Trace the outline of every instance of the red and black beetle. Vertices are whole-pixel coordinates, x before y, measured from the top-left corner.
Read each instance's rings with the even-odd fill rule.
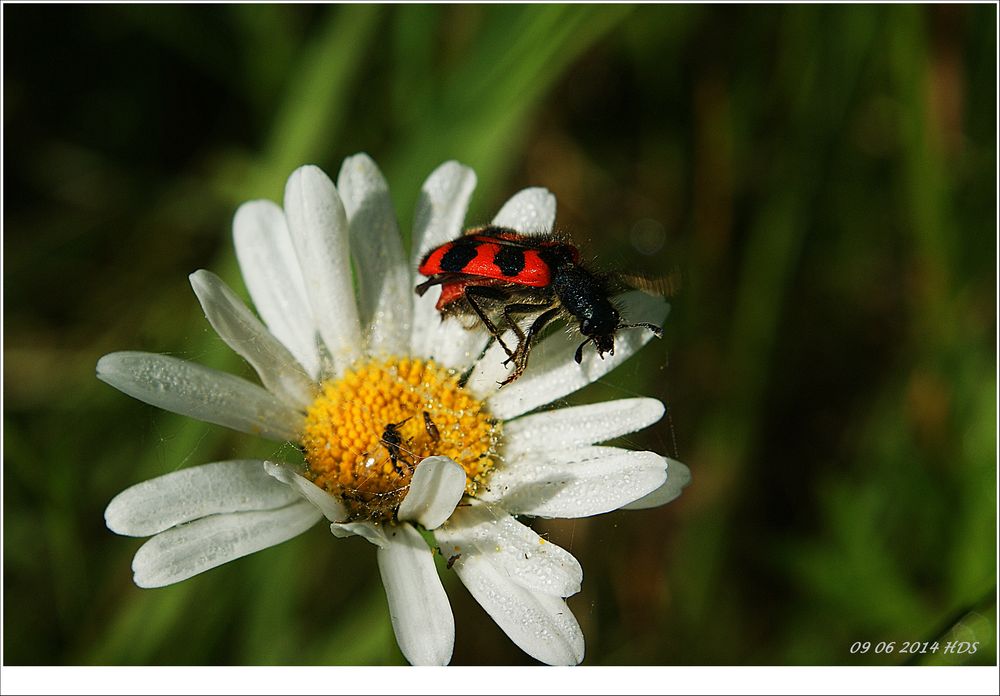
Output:
[[[423,296],[431,286],[441,285],[441,294],[435,307],[443,313],[477,317],[509,356],[505,363],[514,362],[514,369],[501,386],[516,380],[524,372],[532,342],[550,322],[561,315],[578,323],[578,330],[586,338],[576,350],[575,361],[581,363],[583,348],[592,341],[599,355],[614,354],[614,334],[622,328],[646,327],[659,337],[663,329],[648,323],[622,324],[619,312],[609,298],[612,292],[609,277],[595,275],[580,265],[577,248],[550,235],[524,235],[511,229],[490,225],[469,230],[462,236],[432,249],[422,259],[417,271],[430,279],[415,286],[417,294]],[[501,317],[517,336],[519,343],[513,351],[504,343],[495,322]],[[526,332],[522,331],[514,316],[537,315]]]

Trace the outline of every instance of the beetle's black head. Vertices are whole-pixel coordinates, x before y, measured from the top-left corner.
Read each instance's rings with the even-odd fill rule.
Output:
[[[583,346],[592,341],[599,355],[602,359],[605,353],[614,355],[614,335],[620,324],[620,316],[616,309],[608,302],[604,302],[594,305],[592,315],[581,320],[580,331],[587,338],[577,349],[575,358],[577,363],[581,363]]]
[[[612,308],[611,312],[614,318],[612,324],[609,319],[604,323],[596,323],[592,320],[585,319],[581,324],[581,332],[588,338],[578,346],[575,356],[575,361],[581,364],[583,348],[589,343],[593,342],[599,356],[603,359],[605,352],[614,356],[614,335],[617,330],[633,328],[645,328],[649,330],[657,337],[662,337],[662,328],[652,324],[644,322],[632,324],[621,324],[617,311]]]

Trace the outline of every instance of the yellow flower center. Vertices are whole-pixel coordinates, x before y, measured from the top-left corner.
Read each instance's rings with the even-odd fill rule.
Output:
[[[306,474],[316,485],[343,499],[352,520],[368,519],[390,521],[408,490],[414,469],[425,457],[439,455],[450,457],[467,471],[466,492],[473,496],[493,466],[501,425],[490,416],[485,406],[459,385],[459,375],[432,362],[406,358],[369,362],[355,367],[337,380],[325,382],[307,413],[302,443],[308,468]]]

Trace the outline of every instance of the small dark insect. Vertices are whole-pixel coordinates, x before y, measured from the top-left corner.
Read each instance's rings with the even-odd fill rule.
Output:
[[[401,446],[403,442],[403,437],[399,431],[399,427],[406,423],[412,416],[398,422],[387,424],[381,436],[380,441],[385,447],[388,453],[393,466],[401,477],[404,473],[399,464],[401,460],[407,467],[412,473],[414,466],[412,462],[405,458],[401,452]]]
[[[450,570],[458,559],[463,555],[460,553],[449,557],[446,563],[446,568]]]
[[[463,236],[434,248],[424,256],[417,270],[429,280],[417,285],[415,291],[421,296],[436,284],[442,287],[436,307],[442,313],[477,317],[507,354],[504,365],[514,362],[514,370],[500,385],[511,383],[524,372],[532,343],[548,324],[559,317],[578,323],[577,330],[586,338],[576,350],[575,361],[581,363],[583,347],[592,342],[602,360],[605,353],[614,355],[614,336],[620,329],[644,327],[661,337],[663,329],[650,323],[624,323],[609,296],[615,291],[610,277],[595,275],[579,264],[579,253],[576,248],[549,235],[527,236],[510,229],[490,225],[469,230]],[[518,337],[518,344],[513,351],[504,342],[496,323],[501,317]],[[535,316],[526,333],[517,323],[515,315]]]
[[[438,442],[440,439],[440,433],[427,411],[422,411],[425,429],[432,442]]]

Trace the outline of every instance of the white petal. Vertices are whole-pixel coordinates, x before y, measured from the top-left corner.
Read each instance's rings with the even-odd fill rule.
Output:
[[[397,516],[400,521],[413,521],[428,529],[434,529],[441,525],[452,513],[464,494],[466,483],[466,475],[464,469],[448,457],[440,456],[433,456],[420,461],[413,474],[409,490],[399,507]]]
[[[683,489],[690,484],[691,476],[689,469],[686,465],[668,458],[667,479],[661,486],[645,496],[622,507],[626,509],[643,509],[661,506],[679,497]]]
[[[243,303],[235,293],[216,275],[206,270],[200,270],[190,275],[190,281],[210,323],[222,339],[254,368],[266,388],[293,408],[305,410],[312,401],[314,394],[314,382],[283,344],[274,337]]]
[[[212,463],[180,470],[137,484],[119,493],[109,504],[105,511],[105,518],[108,528],[115,533],[130,536],[149,536],[174,526],[213,514],[279,508],[294,502],[299,498],[292,491],[267,476],[258,460],[232,460]]]
[[[490,338],[486,329],[478,325],[466,326],[458,318],[450,316],[442,318],[436,311],[430,318],[435,330],[427,335],[423,352],[414,354],[433,359],[437,363],[445,367],[463,371],[478,360]],[[432,309],[440,292],[440,288],[433,288],[423,299],[433,295]]]
[[[298,441],[303,415],[284,404],[265,389],[233,375],[165,355],[125,351],[104,355],[97,364],[97,377],[133,397],[157,407],[208,422],[279,441]]]
[[[578,623],[564,601],[557,596],[531,591],[512,581],[480,554],[462,555],[453,566],[460,578],[472,595],[516,645],[535,659],[550,665],[574,665],[582,661],[584,654],[584,639]]]
[[[337,538],[345,538],[353,536],[360,536],[379,548],[383,548],[387,546],[389,542],[384,529],[381,525],[366,521],[361,522],[333,523],[330,525],[331,531]]]
[[[366,330],[366,338],[371,351],[398,355],[406,351],[410,334],[413,287],[386,181],[373,160],[367,154],[359,154],[344,160],[336,183],[347,214],[351,249],[358,277],[358,304],[361,321]]]
[[[423,185],[414,218],[411,266],[415,270],[424,255],[433,248],[460,235],[471,195],[475,187],[476,177],[471,169],[450,160],[438,167]],[[439,314],[435,307],[440,292],[439,288],[434,288],[422,297],[412,294],[413,320],[410,351],[416,356],[441,358],[436,353],[443,353],[442,345],[452,354],[471,353],[475,348],[454,348],[454,342],[473,342],[483,338],[469,335],[455,322],[442,324]]]
[[[557,451],[528,454],[497,467],[490,476],[487,488],[478,495],[481,500],[498,503],[510,513],[547,517],[573,518],[590,516],[617,509],[640,498],[659,487],[666,478],[666,463],[663,457],[653,452],[637,452],[609,447],[589,447],[563,452]]]
[[[353,286],[346,214],[340,198],[331,180],[319,167],[308,165],[295,170],[288,181],[285,192],[285,211],[292,240],[303,275],[306,293],[321,336],[340,373],[362,352],[361,333]]]
[[[504,420],[510,419],[567,395],[597,380],[626,360],[653,337],[653,333],[643,327],[620,330],[615,337],[615,354],[600,358],[590,345],[584,350],[582,364],[577,364],[574,359],[576,347],[582,339],[560,331],[548,337],[532,348],[527,369],[519,379],[501,389],[487,400],[492,414]],[[624,322],[648,322],[661,325],[669,307],[662,299],[636,291],[624,294],[617,300],[620,304]]]
[[[400,524],[388,532],[389,544],[377,551],[378,566],[386,591],[392,625],[401,651],[410,663],[416,665],[445,665],[451,660],[454,643],[454,621],[452,611],[434,564],[432,552],[419,533],[410,524]]]
[[[514,368],[513,363],[502,365],[508,356],[498,342],[494,341],[475,364],[466,382],[465,386],[477,399],[484,400],[497,392],[500,385]],[[502,337],[505,344],[512,349],[517,345],[518,339],[512,330],[507,330]]]
[[[213,515],[167,530],[153,537],[138,550],[133,560],[134,582],[141,587],[160,587],[181,581],[227,562],[283,542],[304,532],[323,516],[306,500],[299,500],[285,507],[269,510]]]
[[[266,460],[263,464],[264,471],[275,480],[285,485],[311,503],[331,522],[341,522],[347,518],[347,514],[343,505],[339,500],[294,471],[290,467]]]
[[[494,225],[510,228],[526,234],[546,234],[552,231],[556,213],[556,198],[547,189],[538,187],[521,190],[505,203],[493,220]]]
[[[455,161],[447,161],[434,170],[422,186],[420,199],[417,204],[414,219],[412,260],[415,265],[431,249],[458,236],[461,232],[463,223],[471,196],[476,184],[476,177],[473,170]]]
[[[664,413],[664,406],[660,401],[650,398],[631,398],[547,411],[519,418],[504,424],[504,455],[508,458],[514,458],[526,452],[573,448],[594,444],[636,431],[660,420]]]
[[[317,377],[319,372],[318,333],[306,295],[302,274],[288,230],[283,210],[271,201],[259,200],[245,203],[237,210],[233,224],[235,249],[243,278],[257,311],[272,333],[285,345],[312,377]]]
[[[583,576],[582,567],[572,555],[560,547],[543,539],[530,528],[522,524],[498,507],[471,501],[470,505],[459,507],[445,525],[435,531],[435,537],[445,556],[480,554],[510,579],[529,590],[566,598],[579,592]]]

